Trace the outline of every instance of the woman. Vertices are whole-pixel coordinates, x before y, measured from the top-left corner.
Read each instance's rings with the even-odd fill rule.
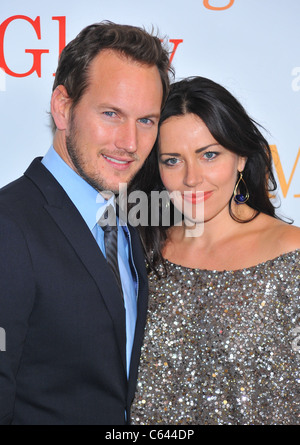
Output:
[[[276,188],[271,166],[271,153],[267,142],[239,102],[223,87],[205,78],[197,77],[174,83],[160,120],[160,132],[156,149],[133,186],[149,192],[153,190],[167,190],[176,209],[182,212],[183,221],[166,227],[145,227],[141,232],[149,264],[150,295],[148,317],[136,395],[132,408],[132,424],[299,424],[300,332],[299,301],[300,293],[300,229],[284,222],[277,217],[268,193]]]

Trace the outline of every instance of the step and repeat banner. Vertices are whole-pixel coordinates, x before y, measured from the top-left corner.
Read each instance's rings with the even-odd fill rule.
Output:
[[[0,10],[0,187],[20,176],[34,157],[44,155],[52,143],[51,123],[49,115],[51,90],[58,58],[66,43],[75,37],[81,29],[90,24],[104,20],[141,26],[149,31],[153,29],[168,42],[177,80],[187,76],[199,75],[210,78],[226,87],[239,99],[251,116],[265,128],[264,134],[271,145],[278,188],[276,195],[272,198],[278,207],[278,215],[293,219],[295,225],[300,226],[300,59],[299,42],[300,0],[152,0],[148,2],[137,0],[86,0],[82,2],[59,0],[44,2],[33,0],[1,0]]]

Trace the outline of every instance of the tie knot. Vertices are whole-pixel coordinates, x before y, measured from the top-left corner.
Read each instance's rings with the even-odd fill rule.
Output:
[[[117,230],[117,224],[116,213],[114,207],[111,205],[109,205],[101,217],[98,222],[98,225],[106,232]]]

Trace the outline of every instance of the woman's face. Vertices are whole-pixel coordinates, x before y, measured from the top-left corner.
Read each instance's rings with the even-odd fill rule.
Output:
[[[243,171],[246,160],[221,146],[213,137],[204,122],[197,116],[193,114],[188,114],[181,116],[174,116],[167,119],[160,128],[159,152],[159,168],[162,181],[169,193],[175,206],[181,211],[188,220],[195,222],[208,221],[220,214],[228,211],[228,203],[231,197],[236,183],[238,171]]]

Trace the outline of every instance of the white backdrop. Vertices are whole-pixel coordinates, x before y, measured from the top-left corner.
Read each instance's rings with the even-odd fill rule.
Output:
[[[48,2],[33,0],[1,0],[0,15],[0,187],[20,176],[34,157],[44,155],[52,141],[48,111],[52,86],[59,53],[59,48],[76,36],[81,29],[89,24],[107,19],[119,23],[143,26],[149,31],[154,27],[168,40],[177,40],[177,48],[173,56],[173,64],[176,70],[176,81],[185,76],[198,75],[208,77],[220,83],[232,92],[243,104],[251,116],[269,131],[265,134],[273,150],[276,176],[279,185],[275,200],[276,204],[282,204],[277,214],[294,219],[294,224],[300,226],[300,62],[299,42],[300,0],[151,0],[145,3],[138,0],[87,0],[80,2],[65,0],[52,0]]]

